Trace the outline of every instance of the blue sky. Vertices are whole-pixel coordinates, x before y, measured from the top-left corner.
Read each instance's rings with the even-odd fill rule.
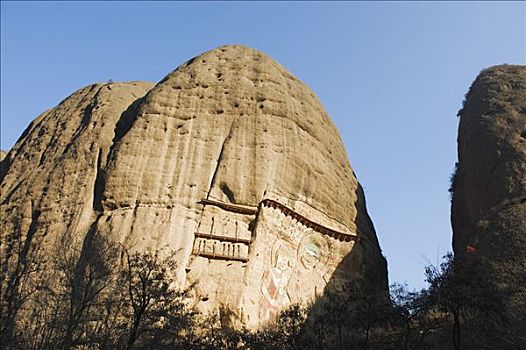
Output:
[[[236,43],[251,46],[268,54],[309,85],[319,97],[340,131],[352,164],[365,190],[369,212],[375,224],[384,253],[388,259],[390,282],[407,282],[413,288],[424,287],[424,265],[428,262],[436,263],[450,248],[451,234],[449,215],[449,177],[456,159],[457,112],[470,85],[482,68],[501,63],[526,64],[526,6],[524,2],[250,2],[26,2],[1,2],[1,149],[8,150],[33,118],[79,88],[94,82],[142,80],[157,81],[189,58],[220,45]]]

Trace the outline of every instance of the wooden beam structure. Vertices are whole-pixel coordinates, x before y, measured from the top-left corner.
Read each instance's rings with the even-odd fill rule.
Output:
[[[195,232],[194,234],[196,238],[201,238],[212,239],[234,243],[243,243],[248,245],[251,243],[251,239],[240,238],[236,237],[227,236],[215,235],[205,233]]]
[[[193,255],[200,256],[211,259],[227,260],[231,260],[243,262],[248,262],[248,258],[243,257],[239,257],[227,255],[211,253],[200,252],[193,253]]]

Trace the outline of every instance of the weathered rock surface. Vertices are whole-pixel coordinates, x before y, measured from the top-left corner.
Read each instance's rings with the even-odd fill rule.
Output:
[[[4,159],[7,154],[7,152],[2,150],[0,150],[0,162]]]
[[[137,82],[135,83],[94,84],[75,92],[53,109],[43,113],[33,121],[4,159],[0,173],[0,205],[3,233],[18,232],[29,247],[38,246],[43,239],[52,240],[61,239],[65,235],[70,235],[81,242],[94,219],[93,201],[98,173],[104,168],[107,155],[112,144],[115,126],[123,111],[136,100],[144,95],[153,84]]]
[[[505,239],[506,245],[511,247],[513,243],[526,238],[526,66],[503,65],[486,69],[477,77],[466,97],[465,105],[459,113],[460,121],[458,140],[458,165],[452,186],[453,195],[452,202],[453,246],[456,254],[462,254],[468,245],[478,248],[491,245],[490,240]],[[523,249],[525,249],[524,243],[520,243]]]
[[[258,51],[241,46],[225,46],[205,53],[183,64],[153,87],[148,83],[126,83],[95,85],[79,90],[53,109],[42,114],[29,127],[2,163],[0,215],[6,231],[14,231],[32,246],[68,238],[80,247],[90,230],[112,237],[131,250],[168,249],[177,251],[178,279],[197,285],[196,289],[202,298],[201,309],[210,310],[226,305],[234,309],[244,324],[255,326],[292,302],[306,302],[321,294],[330,279],[335,285],[363,275],[387,284],[386,269],[373,226],[366,211],[363,193],[350,165],[338,131],[311,90],[272,59]]]

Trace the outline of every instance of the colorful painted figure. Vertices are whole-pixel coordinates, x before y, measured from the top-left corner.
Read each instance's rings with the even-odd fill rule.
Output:
[[[323,268],[327,262],[329,254],[329,246],[327,240],[322,236],[318,234],[312,232],[304,236],[301,241],[298,248],[298,260],[302,265],[305,270],[310,271]]]
[[[264,272],[262,278],[262,287],[261,291],[264,297],[260,309],[260,318],[264,320],[268,320],[277,314],[283,305],[290,303],[290,299],[287,292],[287,286],[294,267],[294,255],[292,249],[283,241],[277,241],[274,247],[272,257],[272,268]]]

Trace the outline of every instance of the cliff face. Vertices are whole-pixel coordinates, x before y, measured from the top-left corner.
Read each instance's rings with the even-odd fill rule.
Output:
[[[504,240],[506,245],[511,247],[513,242],[524,248],[526,233],[526,67],[520,66],[503,65],[484,70],[473,83],[467,96],[463,109],[459,112],[460,118],[458,141],[458,165],[452,186],[453,195],[452,202],[453,246],[456,254],[463,254],[469,244],[477,249],[489,248],[493,242]]]
[[[333,285],[361,276],[376,279],[386,285],[386,268],[371,221],[367,215],[363,194],[350,165],[338,131],[311,90],[272,59],[258,51],[241,46],[225,46],[205,53],[183,64],[153,87],[148,83],[121,83],[89,86],[74,93],[55,108],[42,114],[29,127],[2,163],[0,216],[6,232],[10,232],[28,248],[26,254],[46,255],[67,239],[69,245],[82,249],[93,232],[110,238],[130,250],[167,249],[176,251],[178,280],[196,284],[202,310],[212,310],[222,305],[231,306],[245,324],[252,326],[263,322],[292,302],[305,302],[322,293],[330,279]],[[2,244],[3,256],[14,246]]]
[[[61,102],[57,107],[43,113],[33,121],[7,155],[1,164],[0,175],[0,210],[3,234],[14,234],[18,241],[24,242],[30,252],[43,249],[66,235],[71,236],[77,243],[82,242],[87,231],[94,219],[93,196],[98,185],[96,179],[101,170],[105,167],[105,161],[113,142],[115,125],[126,108],[136,100],[144,95],[153,84],[139,82],[135,83],[99,84],[91,85],[76,92]],[[3,249],[12,249],[9,245],[3,245]]]

